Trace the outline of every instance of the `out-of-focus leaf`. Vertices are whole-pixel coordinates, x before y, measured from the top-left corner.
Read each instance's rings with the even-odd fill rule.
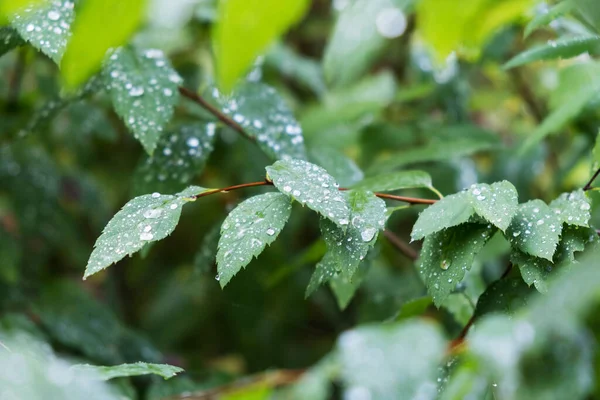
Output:
[[[29,7],[38,7],[43,5],[46,0],[4,0],[0,2],[0,23],[4,23],[4,20],[9,18],[23,9]]]
[[[465,224],[447,229],[429,236],[425,239],[418,262],[418,271],[427,287],[429,295],[433,298],[435,304],[439,307],[447,297],[462,280],[465,274],[471,267],[476,254],[481,251],[487,242],[493,235],[495,230],[486,225],[472,224]]]
[[[456,322],[462,326],[466,326],[472,317],[474,312],[474,308],[472,303],[465,293],[450,293],[444,300],[441,304],[440,307],[446,310],[453,318]]]
[[[491,389],[491,385],[488,379],[484,375],[477,371],[475,366],[468,362],[458,367],[450,376],[449,379],[440,390],[439,400],[462,400],[470,398],[474,399],[491,400],[489,396]]]
[[[593,153],[594,161],[599,164],[600,164],[600,132],[596,138],[596,140],[595,145],[593,149]]]
[[[562,59],[574,57],[581,54],[592,51],[600,45],[600,36],[577,36],[575,37],[564,37],[554,41],[549,41],[548,43],[528,49],[508,61],[504,66],[505,70],[536,61],[560,58]]]
[[[319,96],[323,95],[326,90],[323,74],[320,64],[315,60],[304,57],[294,51],[289,47],[282,44],[277,44],[271,48],[270,52],[265,56],[265,65],[270,66],[276,69],[284,76],[293,79]]]
[[[181,81],[180,77],[171,66],[162,51],[153,49],[142,51],[138,51],[131,48],[118,48],[108,59],[103,70],[103,77],[110,94],[115,110],[121,117],[125,124],[142,144],[148,154],[152,155],[165,126],[170,120],[179,97],[178,85]]]
[[[333,176],[341,186],[346,187],[351,186],[363,179],[363,173],[353,160],[347,157],[342,153],[336,149],[325,147],[321,147],[310,150],[310,160],[316,164],[321,166]]]
[[[194,258],[194,263],[195,271],[200,274],[207,272],[216,264],[216,256],[222,223],[222,219],[219,223],[210,228],[203,238],[199,248]]]
[[[195,124],[185,125],[172,132],[167,133],[161,137],[152,156],[146,156],[136,170],[134,177],[134,193],[138,195],[152,192],[173,193],[184,188],[197,176],[201,173],[213,149],[216,125],[212,123],[206,124]]]
[[[429,296],[424,296],[426,297],[421,297],[408,301],[403,304],[395,318],[394,317],[395,321],[400,321],[408,319],[415,317],[420,316],[433,304],[433,299]]]
[[[411,235],[412,240],[418,240],[447,228],[456,226],[465,223],[470,219],[474,212],[473,208],[470,201],[470,194],[466,192],[460,192],[456,194],[447,196],[422,211],[413,227]]]
[[[395,191],[400,189],[421,188],[431,189],[433,187],[431,177],[429,174],[423,171],[415,170],[409,170],[405,171],[397,171],[366,178],[353,186],[353,188],[367,190],[375,192]]]
[[[308,398],[315,400],[327,400],[331,397],[333,379],[339,374],[339,362],[334,353],[327,356],[316,365],[311,368],[288,390],[284,392],[283,399],[292,400],[302,400]]]
[[[529,22],[525,28],[524,32],[524,36],[528,37],[532,32],[541,27],[549,24],[556,19],[570,12],[575,6],[574,2],[571,0],[563,0],[557,4],[552,6],[548,9],[546,9],[542,12],[538,14]]]
[[[260,54],[264,52],[270,44],[302,18],[310,2],[306,0],[293,0],[285,3],[277,0],[229,0],[218,2],[218,22],[215,26],[213,33],[213,39],[217,68],[217,76],[220,87],[224,92],[229,92],[234,86],[236,82],[246,71]]]
[[[593,27],[594,27],[597,33],[600,33],[600,10],[598,10],[597,3],[593,0],[573,0],[575,8],[579,12],[583,19],[589,23]]]
[[[262,253],[266,246],[273,243],[286,224],[291,212],[291,201],[286,195],[279,193],[267,193],[250,198],[243,202],[228,215],[221,228],[221,237],[219,241],[217,254],[218,278],[221,287],[225,287],[232,278],[255,257]]]
[[[16,47],[22,46],[25,42],[24,41],[16,30],[10,27],[0,27],[0,57],[6,53],[10,51]]]
[[[282,160],[266,168],[267,176],[280,191],[293,199],[317,212],[341,227],[349,225],[350,209],[345,199],[338,191],[339,185],[332,176],[320,167],[302,160]]]
[[[71,367],[79,374],[83,373],[87,375],[97,377],[102,380],[108,380],[121,377],[127,377],[153,374],[158,375],[166,379],[171,378],[184,371],[181,368],[164,364],[152,364],[140,362],[136,362],[138,363],[115,365],[116,366],[96,366],[87,364],[77,365]]]
[[[284,159],[288,158],[305,159],[306,155],[302,133],[302,129],[282,97],[271,87],[261,83],[251,82],[244,82],[235,88],[232,94],[227,96],[222,95],[218,90],[213,89],[212,94],[215,99],[220,105],[224,113],[229,116],[237,123],[244,128],[244,131],[256,140],[265,153],[274,159]]]
[[[73,28],[73,34],[69,41],[65,55],[61,65],[62,77],[67,86],[73,88],[86,81],[89,77],[98,72],[108,50],[112,48],[116,48],[126,43],[142,21],[146,0],[85,0],[79,8]]]
[[[71,34],[71,25],[74,19],[74,0],[48,0],[41,4],[33,5],[20,10],[11,17],[12,25],[26,41],[30,42],[35,47],[51,58],[57,63],[59,63],[64,53]]]
[[[363,327],[346,332],[340,336],[337,346],[341,367],[341,373],[346,398],[354,398],[354,396],[368,396],[374,399],[414,398],[418,394],[427,398],[434,397],[437,389],[434,382],[437,369],[444,356],[445,340],[437,328],[429,323],[414,321],[386,325]],[[365,358],[365,354],[371,355]]]
[[[480,297],[477,302],[475,314],[478,317],[495,312],[513,315],[519,310],[527,305],[530,297],[535,291],[522,281],[522,278],[514,278],[502,279],[492,284]]]
[[[591,202],[582,189],[574,192],[561,194],[559,197],[550,203],[550,208],[552,208],[557,216],[565,223],[569,225],[575,225],[585,227],[589,227],[589,221],[591,217]]]
[[[135,198],[127,203],[111,220],[104,229],[102,234],[96,242],[85,271],[84,279],[102,270],[124,258],[140,250],[145,244],[163,239],[172,233],[179,221],[182,208],[187,202],[194,201],[193,196],[209,190],[204,188],[192,186],[176,195],[164,195],[157,192]]]

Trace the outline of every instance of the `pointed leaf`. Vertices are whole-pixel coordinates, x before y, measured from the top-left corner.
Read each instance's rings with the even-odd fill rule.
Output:
[[[330,147],[321,147],[310,150],[310,160],[316,164],[321,166],[329,172],[337,181],[341,186],[346,187],[350,186],[363,179],[364,175],[360,168],[356,164],[353,160],[347,157],[340,151]]]
[[[141,52],[128,48],[118,48],[108,59],[103,70],[103,75],[113,103],[115,110],[135,136],[143,145],[147,153],[152,154],[163,131],[164,126],[168,123],[173,114],[175,105],[179,98],[178,85],[181,80],[161,51],[153,49]]]
[[[338,190],[339,184],[323,168],[302,160],[282,160],[266,168],[268,177],[281,192],[324,216],[340,226],[349,225],[350,209],[345,199]]]
[[[418,240],[447,228],[459,225],[468,221],[474,213],[474,210],[470,199],[471,195],[467,192],[461,192],[456,194],[447,196],[433,204],[421,212],[418,219],[413,227],[411,235],[412,240]]]
[[[392,172],[367,178],[356,184],[353,188],[367,190],[375,192],[395,191],[400,189],[421,188],[427,188],[429,189],[433,187],[431,177],[429,174],[423,171],[415,170],[409,170],[405,171]]]
[[[507,62],[503,67],[509,69],[536,61],[555,59],[562,59],[571,58],[587,52],[591,52],[600,45],[600,36],[577,36],[575,37],[564,37],[554,41],[550,41],[543,45],[531,48],[519,54]]]
[[[127,203],[111,220],[104,229],[102,234],[97,240],[87,265],[84,279],[102,270],[126,257],[138,251],[147,243],[162,240],[173,232],[179,221],[182,206],[194,199],[190,197],[208,190],[206,189],[192,186],[176,195],[163,195],[155,193],[137,197]]]
[[[323,257],[317,264],[305,292],[305,298],[307,298],[311,295],[322,285],[328,282],[338,274],[337,267],[338,263],[336,259],[336,255],[332,252],[327,251]]]
[[[520,205],[506,233],[508,239],[512,246],[527,254],[551,261],[559,241],[562,228],[562,221],[557,217],[556,213],[541,200],[533,200]]]
[[[231,279],[235,275],[255,257],[262,253],[266,246],[273,243],[285,225],[291,213],[291,203],[288,197],[280,193],[267,193],[250,198],[243,202],[228,215],[222,226],[217,255],[218,277],[221,287],[225,286]]]
[[[10,27],[0,27],[0,56],[1,56],[15,48],[21,46],[25,43],[19,34],[16,30]]]
[[[583,190],[579,190],[569,193],[563,193],[556,199],[550,203],[550,206],[561,220],[568,225],[575,225],[585,227],[589,227],[589,221],[591,217],[591,201],[585,194]]]
[[[547,293],[548,289],[548,285],[547,281],[554,266],[552,261],[526,254],[517,250],[511,254],[511,264],[518,266],[524,281],[529,286],[534,285],[537,290],[541,293]]]
[[[356,292],[362,283],[368,271],[370,266],[368,262],[361,262],[355,274],[350,278],[341,274],[335,275],[329,282],[332,291],[338,304],[339,310],[344,310],[348,305],[354,296]]]
[[[294,117],[289,107],[275,89],[262,83],[250,82],[244,82],[235,88],[232,94],[227,96],[221,95],[217,89],[213,89],[212,94],[215,99],[220,105],[224,113],[229,116],[242,127],[247,134],[256,140],[265,153],[274,159],[284,159],[288,158],[305,159],[306,155],[302,133],[302,129]]]
[[[22,38],[51,58],[57,63],[59,63],[66,48],[69,39],[71,35],[71,25],[74,19],[74,0],[47,0],[42,4],[38,4],[21,9],[11,17],[12,26],[18,31]]]
[[[149,193],[155,191],[163,193],[173,193],[185,187],[197,176],[202,172],[208,158],[213,150],[213,145],[215,137],[215,123],[207,124],[193,124],[181,126],[177,130],[167,133],[160,138],[156,150],[152,156],[145,156],[135,173],[134,180],[134,190],[135,194]]]
[[[478,215],[494,225],[504,232],[510,224],[518,208],[518,195],[514,186],[509,181],[502,181],[491,185],[483,184],[476,184],[471,186],[468,192],[470,195],[470,201],[473,208]]]
[[[464,224],[427,236],[423,244],[418,263],[418,271],[426,286],[429,294],[433,299],[435,304],[439,307],[447,297],[463,279],[467,270],[471,268],[474,258],[492,236],[495,230],[486,225],[472,224]]]
[[[551,22],[568,13],[574,8],[574,3],[570,0],[564,0],[559,3],[551,7],[549,10],[547,9],[538,14],[534,19],[529,22],[525,28],[524,35],[527,38],[532,32],[541,27],[550,24]]]
[[[102,380],[108,380],[116,378],[147,375],[152,374],[158,375],[166,379],[171,378],[184,371],[181,368],[165,364],[152,364],[141,362],[130,364],[124,364],[113,366],[97,366],[86,364],[76,365],[72,367],[76,372],[88,374],[91,376],[97,377]]]

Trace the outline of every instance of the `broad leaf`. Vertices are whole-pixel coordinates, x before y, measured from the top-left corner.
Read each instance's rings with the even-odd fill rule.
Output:
[[[598,33],[600,33],[600,11],[595,0],[573,0],[575,8],[579,12],[583,19],[589,23],[596,31]]]
[[[507,62],[504,66],[505,70],[536,61],[561,58],[562,59],[574,57],[581,54],[592,51],[600,45],[600,36],[577,36],[575,37],[564,37],[554,41],[550,41],[545,44],[531,48],[519,54]]]
[[[462,280],[467,270],[471,268],[474,258],[492,236],[495,230],[486,225],[472,224],[467,224],[447,229],[429,236],[425,239],[418,262],[418,271],[426,286],[429,294],[433,299],[435,304],[439,307],[447,297]]]
[[[217,262],[218,268],[218,274],[217,278],[222,288],[244,267],[255,257],[262,253],[266,246],[273,243],[285,225],[291,213],[291,203],[288,197],[280,193],[267,193],[250,198],[243,202],[228,215],[221,228],[221,237],[218,244]]]
[[[364,176],[361,170],[354,161],[346,156],[338,150],[328,147],[321,147],[310,150],[310,160],[316,164],[321,166],[325,169],[335,178],[337,182],[344,187],[352,186],[354,184],[362,180]]]
[[[322,285],[328,282],[332,279],[339,273],[338,268],[338,264],[335,253],[328,251],[317,264],[305,292],[305,298],[307,298],[311,295]]]
[[[557,217],[556,213],[541,200],[533,200],[520,205],[506,233],[508,239],[512,246],[527,254],[551,261],[558,245],[562,228],[562,221]]]
[[[277,0],[230,0],[218,2],[218,22],[215,27],[212,35],[217,67],[217,77],[222,90],[228,92],[233,88],[236,82],[247,70],[259,55],[265,51],[270,44],[293,25],[301,19],[308,7],[310,1],[304,0],[295,0],[284,2]]]
[[[338,225],[343,227],[349,225],[350,209],[345,199],[338,190],[339,184],[322,168],[302,160],[282,160],[266,168],[267,176],[280,191],[303,205],[307,206]]]
[[[504,232],[510,224],[517,210],[518,204],[518,195],[516,189],[512,184],[506,181],[493,183],[492,185],[482,184],[472,185],[468,192],[470,196],[470,201],[475,213],[494,225]]]
[[[168,123],[173,114],[175,105],[179,98],[178,85],[181,80],[161,51],[152,49],[141,52],[130,48],[119,48],[113,52],[105,64],[103,71],[104,78],[116,111],[134,135],[143,145],[147,153],[152,154],[163,131],[164,126]]]
[[[77,365],[71,367],[78,373],[84,373],[90,376],[97,377],[102,380],[108,380],[116,378],[146,375],[152,374],[162,376],[165,380],[175,376],[179,373],[183,372],[183,369],[174,366],[163,364],[152,364],[141,362],[136,362],[138,363],[116,365],[114,366],[97,366],[85,364]]]
[[[530,21],[525,28],[524,35],[525,37],[529,36],[532,32],[541,27],[550,24],[551,22],[568,13],[574,8],[574,2],[571,0],[564,0],[559,3],[544,11],[536,15],[535,18]]]
[[[51,58],[58,64],[61,60],[71,34],[71,25],[74,19],[74,1],[70,0],[47,0],[42,4],[30,6],[20,10],[12,16],[11,21],[13,26],[25,40],[31,43],[35,47]]]
[[[511,261],[513,265],[518,266],[524,282],[529,286],[534,285],[537,290],[542,293],[547,293],[548,289],[548,283],[547,281],[555,265],[551,261],[526,254],[517,250],[511,254]]]
[[[42,4],[47,0],[4,0],[0,2],[0,23],[4,23],[7,17],[12,17],[16,13],[27,7],[38,7]]]
[[[283,98],[271,87],[261,83],[251,82],[244,82],[235,88],[233,94],[226,96],[222,95],[218,90],[213,89],[212,94],[215,99],[220,105],[224,113],[229,116],[244,129],[247,134],[255,140],[267,155],[274,159],[284,159],[288,158],[305,159],[306,155],[302,130]]]
[[[393,191],[401,189],[422,188],[432,189],[433,187],[431,177],[429,174],[423,171],[415,170],[392,172],[367,178],[354,185],[353,188],[358,189],[367,190],[375,192],[380,192]]]
[[[6,53],[17,47],[21,46],[25,43],[19,34],[16,30],[10,27],[0,27],[0,57]]]
[[[319,96],[323,95],[327,89],[325,84],[322,69],[320,63],[316,60],[308,58],[296,52],[291,48],[283,44],[278,44],[273,46],[265,58],[265,66],[271,66],[277,69],[279,73],[288,78],[295,80],[303,86],[309,89]]]
[[[345,398],[351,398],[367,396],[373,399],[411,399],[421,396],[428,398],[435,398],[436,388],[434,382],[438,365],[444,358],[446,342],[440,332],[434,325],[424,322],[413,321],[386,325],[362,327],[343,333],[338,340],[337,349],[341,365],[341,375],[344,386]]]
[[[197,176],[201,173],[208,158],[213,150],[216,126],[212,123],[206,124],[193,124],[181,126],[177,130],[164,134],[159,141],[156,149],[152,156],[146,156],[136,170],[134,178],[134,191],[137,195],[157,191],[163,193],[173,193],[185,187]]]
[[[591,202],[582,189],[574,192],[561,194],[559,197],[550,203],[550,207],[563,222],[569,225],[575,225],[585,227],[589,227],[589,221],[591,217]]]
[[[73,26],[73,34],[67,45],[67,49],[61,64],[61,74],[67,86],[73,88],[86,81],[89,77],[98,72],[108,50],[124,45],[140,24],[144,15],[146,0],[86,0],[78,7],[78,14]]]
[[[418,240],[447,228],[456,226],[464,223],[468,221],[475,212],[471,203],[471,195],[467,192],[459,192],[459,193],[447,196],[427,208],[421,212],[418,219],[414,225],[411,235],[412,240]]]
[[[102,270],[124,258],[138,251],[147,243],[162,240],[173,232],[180,219],[182,206],[195,199],[191,196],[207,191],[207,189],[192,186],[176,195],[164,195],[157,192],[135,198],[127,203],[111,220],[104,229],[102,234],[97,240],[87,265],[84,279]]]

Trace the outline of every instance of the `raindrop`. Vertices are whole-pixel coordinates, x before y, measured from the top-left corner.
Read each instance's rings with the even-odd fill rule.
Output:
[[[144,227],[143,230],[145,232],[150,232],[152,230],[152,226],[150,225],[148,225]]]
[[[590,204],[586,203],[583,203],[580,207],[581,210],[585,211],[590,210],[591,207]]]
[[[521,233],[520,231],[516,231],[512,233],[513,237],[518,237]]]
[[[54,10],[50,10],[47,15],[50,20],[55,21],[59,20],[60,18],[60,13]]]
[[[443,259],[440,265],[440,266],[442,270],[447,270],[449,267],[451,263],[449,260]]]
[[[361,231],[361,237],[364,242],[368,242],[372,240],[374,237],[377,231],[375,228],[367,228]]]
[[[159,194],[161,193],[156,192],[152,193],[151,197],[154,198],[158,198],[162,195]]]
[[[407,21],[403,12],[397,8],[389,8],[383,10],[377,15],[376,22],[377,31],[385,38],[395,38],[402,35],[405,31],[407,26]]]
[[[155,219],[159,217],[162,213],[163,212],[159,209],[149,209],[144,212],[143,216],[148,219]]]
[[[215,280],[220,281],[220,274],[218,274],[215,276]]]
[[[188,139],[186,143],[191,147],[198,147],[200,143],[198,139],[194,137],[192,137]]]
[[[175,210],[178,206],[178,205],[174,203],[170,205],[170,209],[172,210]]]
[[[275,234],[275,230],[273,228],[269,228],[270,229],[267,229],[266,233],[268,234],[266,235],[273,236]]]
[[[145,241],[149,241],[153,239],[153,234],[148,232],[144,232],[140,234],[140,240]]]
[[[136,97],[140,96],[144,94],[144,89],[141,87],[133,87],[129,90],[129,94],[134,97]]]

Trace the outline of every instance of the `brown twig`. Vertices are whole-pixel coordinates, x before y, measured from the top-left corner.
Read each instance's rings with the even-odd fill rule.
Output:
[[[405,256],[415,262],[418,258],[418,252],[414,249],[407,243],[391,231],[386,229],[383,233],[384,235],[390,242],[393,245]]]
[[[588,191],[594,188],[592,186],[593,183],[600,174],[600,169],[598,169],[591,178],[588,182],[583,188],[584,191]]]

